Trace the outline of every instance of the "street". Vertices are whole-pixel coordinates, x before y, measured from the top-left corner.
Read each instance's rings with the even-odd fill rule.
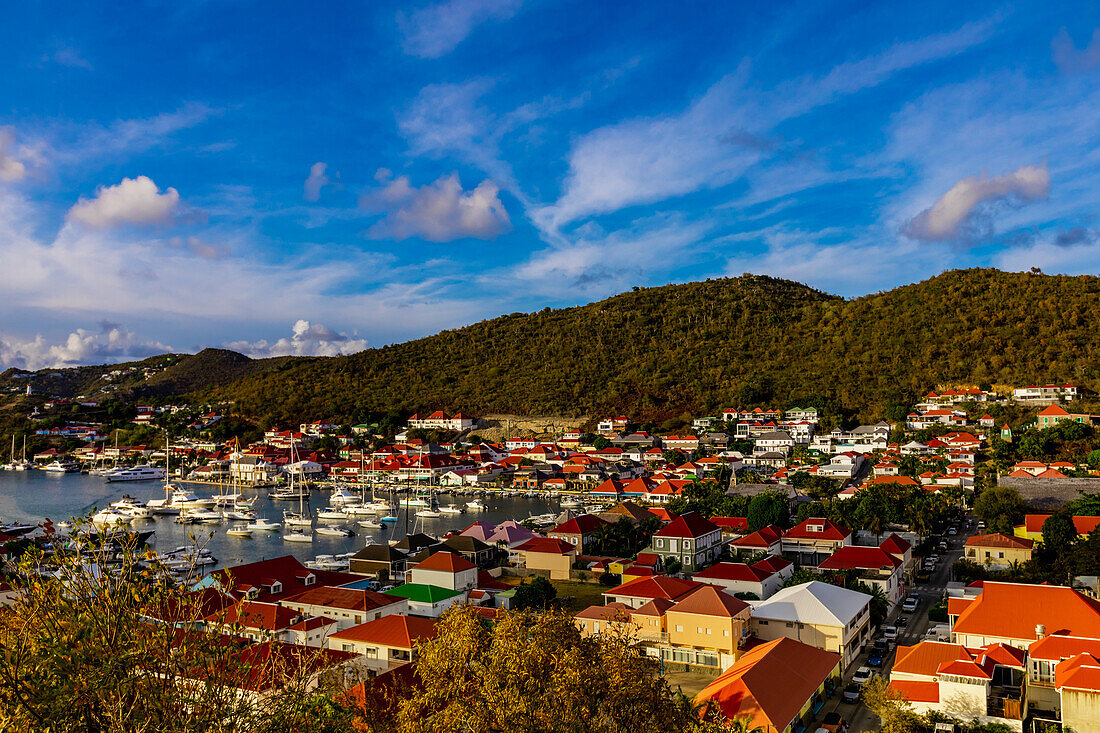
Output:
[[[881,669],[871,669],[875,675],[887,677],[895,659],[897,643],[908,646],[919,642],[932,624],[928,621],[928,612],[943,596],[951,574],[951,567],[962,555],[964,542],[975,531],[965,529],[965,522],[961,522],[957,536],[941,535],[948,545],[948,551],[939,553],[940,561],[927,582],[910,588],[906,595],[914,593],[921,597],[917,608],[912,614],[902,614],[900,601],[890,614],[885,624],[896,626],[899,616],[908,616],[908,625],[898,628],[897,642],[888,644],[889,652],[885,658]],[[845,703],[839,691],[834,698],[829,699],[816,718],[819,722],[827,712],[837,711],[848,723],[850,733],[865,731],[876,731],[880,729],[879,719],[863,705],[862,700],[855,703]],[[841,689],[850,682],[853,675],[860,666],[867,665],[868,653],[866,649],[844,673]],[[881,638],[881,634],[877,634],[872,638]]]

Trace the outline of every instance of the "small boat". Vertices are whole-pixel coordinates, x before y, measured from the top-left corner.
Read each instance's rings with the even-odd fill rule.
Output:
[[[332,508],[319,510],[317,513],[317,518],[324,520],[344,520],[349,519],[351,515],[342,509]]]
[[[361,520],[356,523],[361,527],[376,529],[385,527],[385,525],[382,521],[375,519],[369,519],[367,520]]]
[[[150,518],[153,514],[153,510],[143,502],[128,495],[124,495],[123,498],[110,504],[110,508],[117,512],[133,518]]]
[[[338,487],[332,494],[329,500],[332,505],[359,503],[359,497],[344,487]]]
[[[245,527],[234,527],[227,530],[226,534],[229,536],[245,538],[252,538],[252,530]]]
[[[44,471],[55,473],[73,473],[79,471],[79,465],[72,461],[57,460],[43,467]]]
[[[307,543],[312,543],[313,539],[312,535],[309,533],[296,532],[290,533],[283,536],[284,541],[288,542]]]
[[[284,522],[288,527],[311,527],[313,523],[313,518],[308,515],[300,514],[288,511],[285,511],[283,516]]]
[[[230,520],[253,521],[257,519],[256,514],[249,509],[238,507],[235,507],[224,514],[225,518]]]
[[[359,504],[344,504],[340,509],[350,515],[356,516],[373,515],[377,513],[376,509],[369,505]],[[388,511],[388,505],[387,507],[382,511]]]
[[[265,517],[261,517],[246,525],[247,529],[254,531],[277,531],[282,526],[278,523],[272,522]]]
[[[133,518],[112,509],[107,509],[97,513],[91,518],[91,522],[94,526],[101,527],[107,527],[128,524]]]
[[[238,493],[212,495],[211,499],[214,503],[215,506],[223,507],[228,506],[235,506],[243,496]]]
[[[379,521],[385,523],[394,523],[398,521],[398,517],[394,515],[388,515],[379,518]]]
[[[465,508],[452,505],[447,506],[443,506],[439,507],[439,511],[443,514],[447,514],[454,515],[462,514],[466,512]]]
[[[401,499],[399,502],[401,506],[410,507],[428,507],[432,504],[425,498],[421,497],[417,497],[413,498],[409,498]]]
[[[428,508],[422,509],[416,512],[416,517],[431,518],[437,518],[442,516],[441,512],[439,511]]]
[[[482,510],[486,508],[483,502],[479,499],[475,499],[470,501],[466,505],[468,509]]]
[[[195,521],[206,523],[219,523],[224,520],[221,512],[210,509],[192,509],[185,511],[188,517]],[[181,516],[184,514],[181,511]]]
[[[393,509],[390,504],[386,502],[373,501],[362,504],[362,507],[369,510],[373,513],[381,513],[383,512],[388,513]]]
[[[354,532],[345,528],[335,527],[319,527],[316,531],[317,534],[327,536],[331,536],[350,537],[354,536]]]
[[[567,498],[560,503],[563,508],[577,508],[582,506],[581,502],[575,499]]]

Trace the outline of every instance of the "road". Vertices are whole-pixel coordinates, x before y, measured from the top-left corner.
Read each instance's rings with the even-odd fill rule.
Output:
[[[910,588],[909,592],[920,595],[920,603],[913,614],[902,614],[900,602],[887,619],[886,625],[897,625],[898,616],[908,616],[908,625],[898,628],[897,643],[908,646],[920,641],[930,626],[928,615],[930,608],[942,598],[951,575],[951,567],[962,554],[965,541],[974,532],[961,527],[958,536],[942,536],[948,543],[948,551],[940,553],[940,560],[936,569],[927,582]],[[867,731],[879,731],[881,727],[879,719],[860,702],[854,703],[844,703],[839,692],[836,696],[828,701],[817,717],[818,724],[827,712],[837,711],[849,722],[849,733]],[[888,676],[896,655],[896,645],[892,644],[881,669],[873,670],[876,675]],[[865,650],[844,674],[844,686],[849,683],[858,666],[866,665],[868,655]],[[807,729],[815,730],[816,725]]]

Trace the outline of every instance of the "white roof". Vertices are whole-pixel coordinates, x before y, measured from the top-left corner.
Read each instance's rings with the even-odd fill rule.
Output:
[[[771,620],[788,621],[835,626],[845,626],[860,615],[871,599],[869,595],[818,581],[810,582],[782,589],[766,600],[752,603],[751,616]]]

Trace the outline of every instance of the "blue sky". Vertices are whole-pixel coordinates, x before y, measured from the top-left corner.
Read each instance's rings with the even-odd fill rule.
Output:
[[[146,2],[111,11],[81,3],[19,3],[7,9],[0,30],[0,324],[0,364],[29,367],[113,361],[163,352],[226,345],[252,355],[349,353],[506,313],[589,302],[630,288],[753,272],[792,278],[833,293],[859,296],[969,265],[1076,274],[1100,271],[1100,11],[1095,3],[603,3],[536,0],[449,0],[435,3]]]

